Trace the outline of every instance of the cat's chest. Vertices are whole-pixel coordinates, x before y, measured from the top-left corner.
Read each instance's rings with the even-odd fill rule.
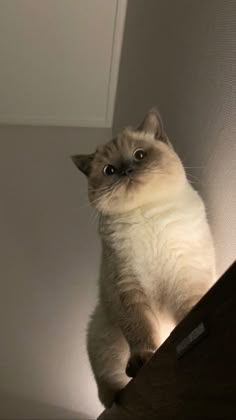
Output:
[[[160,233],[160,226],[156,223],[152,221],[147,221],[146,223],[142,223],[127,230],[127,232],[124,232],[124,250],[126,247],[126,252],[128,252],[131,260],[137,268],[141,269],[144,265],[149,267],[155,264],[157,258],[160,251],[159,247],[161,238]]]
[[[166,263],[167,248],[168,246],[167,242],[170,235],[165,228],[164,224],[157,218],[147,219],[143,218],[138,224],[129,225],[124,226],[117,231],[116,235],[118,251],[131,270],[137,277],[141,283],[145,282],[145,285],[151,284],[157,281],[157,277],[161,282],[161,273],[164,273],[164,270]]]
[[[194,219],[193,215],[186,215],[181,211],[173,211],[157,212],[153,209],[152,214],[138,215],[129,219],[124,217],[112,223],[104,224],[101,233],[105,242],[110,250],[107,255],[112,259],[117,271],[121,271],[136,277],[137,281],[147,290],[154,292],[157,288],[165,293],[167,289],[171,288],[176,279],[176,275],[186,263],[195,258],[193,248],[198,249],[196,244],[201,241],[199,225]]]

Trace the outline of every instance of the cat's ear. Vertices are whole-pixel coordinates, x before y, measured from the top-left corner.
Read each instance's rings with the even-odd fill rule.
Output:
[[[160,115],[157,109],[153,108],[147,113],[144,119],[138,128],[138,131],[143,131],[152,135],[158,140],[165,141],[167,141],[167,137],[165,132],[164,130],[164,126]]]
[[[94,158],[95,154],[90,154],[88,155],[75,155],[71,157],[72,159],[72,160],[78,169],[82,172],[88,177],[90,174],[91,170],[92,162]]]

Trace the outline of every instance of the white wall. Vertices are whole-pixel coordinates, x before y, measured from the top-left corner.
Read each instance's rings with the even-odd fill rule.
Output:
[[[102,408],[98,402],[96,388],[87,359],[85,347],[85,337],[86,323],[96,300],[99,257],[99,244],[96,232],[96,224],[87,202],[86,181],[73,164],[69,157],[76,152],[92,152],[97,144],[110,138],[110,130],[100,129],[83,129],[15,127],[0,127],[0,309],[0,419],[46,419],[95,418]]]
[[[162,113],[168,134],[174,145],[187,167],[191,180],[201,192],[205,200],[216,243],[218,272],[219,276],[233,261],[236,254],[236,174],[235,169],[236,153],[236,0],[129,0],[128,4],[115,111],[114,133],[127,124],[137,124],[143,117],[148,108],[157,105]]]
[[[0,0],[0,55],[1,59],[0,74],[0,123],[98,127],[111,127],[112,123],[113,112],[125,13],[126,0],[45,0],[41,1],[33,0]]]

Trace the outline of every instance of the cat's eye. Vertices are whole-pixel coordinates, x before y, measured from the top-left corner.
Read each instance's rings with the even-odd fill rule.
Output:
[[[136,149],[133,155],[135,160],[138,161],[142,160],[143,158],[144,160],[145,154],[145,153],[143,149]]]
[[[111,165],[106,165],[103,169],[103,171],[104,175],[109,176],[114,175],[116,171],[114,167]]]

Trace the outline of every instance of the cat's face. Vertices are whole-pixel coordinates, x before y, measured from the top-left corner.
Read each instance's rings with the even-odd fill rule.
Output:
[[[166,138],[158,112],[152,110],[148,113],[139,129],[135,130],[130,129],[126,129],[115,138],[104,145],[98,147],[95,153],[91,155],[82,155],[74,156],[73,160],[76,165],[88,178],[88,191],[91,204],[104,214],[110,214],[126,212],[152,203],[158,201],[163,201],[175,194],[182,188],[185,182],[185,175],[183,167],[178,157]]]

